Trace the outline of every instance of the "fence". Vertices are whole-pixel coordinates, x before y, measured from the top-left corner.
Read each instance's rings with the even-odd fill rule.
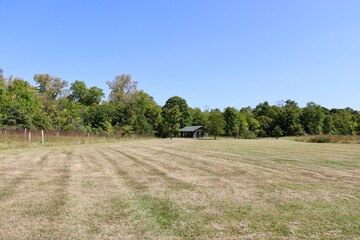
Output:
[[[19,129],[0,129],[0,149],[5,149],[23,147],[28,147],[36,145],[44,145],[48,146],[52,145],[71,144],[79,144],[92,143],[114,141],[121,138],[137,138],[138,136],[131,134],[123,134],[119,132],[111,134],[109,133],[89,133],[69,131],[47,130],[20,129]]]

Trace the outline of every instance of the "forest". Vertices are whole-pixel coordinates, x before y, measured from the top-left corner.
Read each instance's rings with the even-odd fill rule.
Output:
[[[38,129],[72,131],[88,133],[99,133],[127,135],[134,134],[141,136],[156,136],[161,137],[176,136],[179,129],[187,125],[204,125],[210,135],[250,139],[260,137],[269,137],[292,136],[327,134],[346,135],[360,135],[360,112],[351,108],[339,109],[328,109],[310,101],[303,109],[293,100],[282,101],[273,106],[267,102],[259,103],[255,108],[247,107],[238,108],[230,106],[222,110],[216,108],[202,110],[196,107],[192,108],[188,106],[186,100],[178,96],[174,96],[168,99],[163,107],[158,105],[150,95],[144,91],[137,89],[137,82],[129,75],[124,74],[115,76],[113,80],[107,82],[110,92],[107,100],[103,90],[95,86],[87,86],[84,81],[77,80],[70,84],[61,78],[47,74],[34,74],[35,87],[21,77],[5,76],[4,71],[0,68],[0,129]]]

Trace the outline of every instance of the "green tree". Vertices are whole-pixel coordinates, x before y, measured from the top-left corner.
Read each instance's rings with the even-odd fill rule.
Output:
[[[334,134],[336,131],[333,118],[331,114],[329,114],[324,117],[323,126],[323,133],[326,134]]]
[[[139,91],[136,95],[136,100],[134,108],[135,109],[134,113],[135,117],[133,123],[134,130],[137,134],[146,135],[154,135],[157,131],[160,120],[160,115],[161,109],[156,103],[151,96],[143,91]]]
[[[285,106],[281,107],[281,109],[278,115],[277,114],[276,125],[280,126],[285,136],[296,136],[304,134],[304,132],[303,128],[301,124],[301,117],[302,111],[298,106],[296,102],[291,100],[287,100],[286,102],[285,100]]]
[[[189,124],[195,126],[205,126],[206,124],[206,117],[204,113],[202,112],[200,108],[189,108],[190,117],[189,120]]]
[[[273,131],[276,123],[276,119],[278,119],[278,116],[280,112],[280,108],[277,106],[270,106],[268,102],[265,101],[264,103],[261,103],[256,106],[253,112],[255,117],[259,123],[258,136],[263,137],[268,137],[273,136]]]
[[[324,110],[321,106],[316,104],[312,102],[309,102],[305,108],[303,108],[302,115],[302,126],[303,126],[306,133],[311,134],[321,134],[323,131],[323,123],[325,116]]]
[[[176,96],[175,96],[168,99],[162,109],[162,116],[165,122],[169,122],[169,119],[166,118],[170,117],[168,114],[170,109],[176,108],[179,111],[178,122],[180,128],[184,127],[188,124],[190,115],[189,112],[189,108],[186,102],[186,100],[180,97]]]
[[[94,86],[90,88],[89,87],[88,91],[85,96],[82,102],[85,105],[89,106],[95,104],[99,104],[104,97],[105,95],[102,89]]]
[[[218,138],[216,137],[225,133],[224,129],[225,127],[225,122],[223,114],[220,110],[216,108],[217,109],[212,109],[209,114],[208,121],[207,130],[208,130],[210,135],[214,136],[214,139]]]
[[[88,90],[86,86],[85,82],[77,80],[70,84],[70,93],[68,97],[69,100],[75,102],[81,102],[84,97],[87,93]]]
[[[76,80],[75,82],[71,84],[70,89],[70,93],[68,97],[69,100],[74,102],[78,102],[82,104],[82,105],[89,106],[95,104],[99,104],[101,100],[104,96],[103,90],[99,88],[95,87],[91,87],[90,89],[87,88],[85,82]]]
[[[239,134],[242,138],[249,139],[254,139],[258,135],[260,127],[260,123],[255,117],[253,113],[253,110],[249,107],[245,107],[247,108],[242,108],[239,112],[238,117],[239,115]]]
[[[357,124],[352,114],[352,113],[353,112],[348,109],[332,109],[331,111],[334,122],[335,130],[337,134],[346,135],[354,135],[356,130]]]
[[[37,87],[39,93],[45,95],[48,99],[52,99],[53,100],[65,93],[65,89],[68,85],[67,81],[65,81],[58,77],[52,76],[48,74],[35,74],[34,76],[34,80],[38,86]]]
[[[6,101],[2,103],[3,120],[3,124],[7,126],[18,128],[34,128],[34,124],[33,117],[35,113],[41,110],[41,105],[37,98],[36,93],[36,89],[27,82],[20,78],[10,78],[7,83],[7,87],[3,90],[7,96],[2,99]]]
[[[278,125],[277,124],[274,128],[273,132],[273,136],[277,138],[275,139],[277,139],[283,135],[283,132],[280,126]]]
[[[231,107],[226,107],[223,114],[224,116],[225,124],[225,128],[224,128],[226,137],[227,136],[232,136],[236,138],[238,137],[239,127],[239,121],[238,112],[235,108]]]
[[[85,126],[89,126],[94,132],[98,131],[99,132],[109,132],[109,130],[113,131],[114,130],[110,128],[109,123],[113,126],[111,123],[112,123],[114,115],[116,111],[116,109],[114,105],[106,102],[98,105],[91,105],[84,120],[84,124]]]
[[[355,128],[357,136],[358,135],[360,135],[360,111],[356,111],[358,112],[355,114],[356,125],[357,124],[356,128]]]
[[[247,121],[246,113],[242,112],[239,112],[238,117],[239,117],[238,124],[238,135],[242,137],[242,138],[246,138],[247,135],[249,131],[249,125]]]
[[[109,100],[112,102],[126,102],[133,101],[134,99],[134,95],[137,91],[137,82],[132,80],[132,79],[131,75],[121,74],[123,75],[118,75],[111,81],[107,81],[107,85],[108,85],[110,89]]]
[[[180,129],[180,123],[182,119],[182,113],[179,107],[177,105],[170,108],[163,108],[162,112],[164,128],[164,132],[166,136],[170,136],[171,138],[175,136],[177,136],[176,135]]]

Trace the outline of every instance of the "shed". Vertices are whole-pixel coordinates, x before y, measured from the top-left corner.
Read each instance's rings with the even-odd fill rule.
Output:
[[[187,126],[179,130],[180,137],[189,138],[198,138],[203,137],[206,130],[203,126]]]

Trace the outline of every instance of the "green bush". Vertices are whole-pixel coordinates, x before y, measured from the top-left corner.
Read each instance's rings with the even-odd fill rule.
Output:
[[[313,143],[360,143],[360,136],[354,135],[309,135],[307,136],[303,136],[295,138],[296,141],[306,142]]]

